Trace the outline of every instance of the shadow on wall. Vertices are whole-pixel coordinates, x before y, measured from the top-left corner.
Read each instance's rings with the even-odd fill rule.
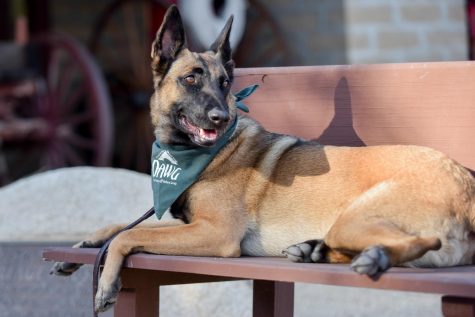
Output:
[[[364,146],[366,145],[358,135],[353,126],[352,102],[350,89],[346,78],[342,77],[339,81],[335,89],[334,96],[334,116],[329,125],[317,139],[318,142],[327,145],[337,145],[341,146],[345,145],[358,146]]]
[[[334,98],[334,115],[330,123],[320,136],[315,140],[325,145],[348,146],[366,146],[366,144],[360,137],[354,128],[353,121],[352,98],[347,79],[343,76],[338,82],[337,86],[335,87]],[[475,171],[466,167],[469,172],[475,177]]]

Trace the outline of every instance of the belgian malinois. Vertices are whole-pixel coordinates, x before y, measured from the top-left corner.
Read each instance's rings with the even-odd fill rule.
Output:
[[[351,263],[351,268],[361,274],[376,275],[392,266],[435,267],[471,264],[475,244],[469,235],[475,228],[475,180],[466,169],[443,154],[429,148],[414,146],[337,147],[320,145],[314,141],[305,141],[296,137],[268,132],[252,119],[237,113],[235,97],[230,91],[234,68],[229,41],[232,16],[210,49],[202,53],[191,52],[186,45],[184,30],[178,9],[173,5],[168,11],[154,41],[151,52],[155,91],[151,98],[151,116],[157,140],[164,144],[182,145],[193,148],[211,147],[236,123],[235,129],[229,140],[191,186],[169,208],[176,220],[141,226],[121,233],[112,241],[97,292],[95,306],[96,311],[103,311],[113,304],[120,288],[119,274],[124,258],[131,253],[143,251],[156,254],[200,256],[237,257],[241,255],[260,256],[285,256],[296,262]],[[75,247],[99,247],[123,226],[117,225],[99,231]],[[56,263],[52,270],[58,274],[70,274],[80,266],[72,263]]]

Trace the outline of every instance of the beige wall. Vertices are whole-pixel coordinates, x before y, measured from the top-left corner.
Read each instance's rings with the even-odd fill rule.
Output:
[[[348,64],[361,63],[400,62],[454,60],[467,60],[468,53],[467,33],[464,0],[345,0],[346,44]]]
[[[396,62],[466,60],[468,56],[467,31],[464,0],[258,0],[266,5],[283,30],[285,40],[295,57],[294,65],[342,64]]]

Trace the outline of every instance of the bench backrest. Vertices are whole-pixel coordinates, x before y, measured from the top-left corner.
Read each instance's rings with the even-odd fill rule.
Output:
[[[259,84],[260,88],[244,102],[250,107],[250,114],[269,130],[317,140],[324,144],[360,146],[365,145],[392,144],[415,144],[429,146],[446,153],[470,169],[475,170],[475,62],[439,62],[435,63],[390,64],[372,65],[290,67],[236,69],[233,90],[236,91],[250,84]]]

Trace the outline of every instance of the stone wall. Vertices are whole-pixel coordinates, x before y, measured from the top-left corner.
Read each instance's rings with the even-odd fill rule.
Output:
[[[395,62],[466,60],[468,56],[467,32],[464,0],[321,0],[317,1],[307,0],[260,0],[271,12],[283,30],[287,44],[294,54],[294,65],[345,64]]]
[[[433,61],[464,60],[468,59],[468,52],[467,33],[464,0],[345,0],[346,43],[347,53],[347,60],[348,64],[363,63]]]

